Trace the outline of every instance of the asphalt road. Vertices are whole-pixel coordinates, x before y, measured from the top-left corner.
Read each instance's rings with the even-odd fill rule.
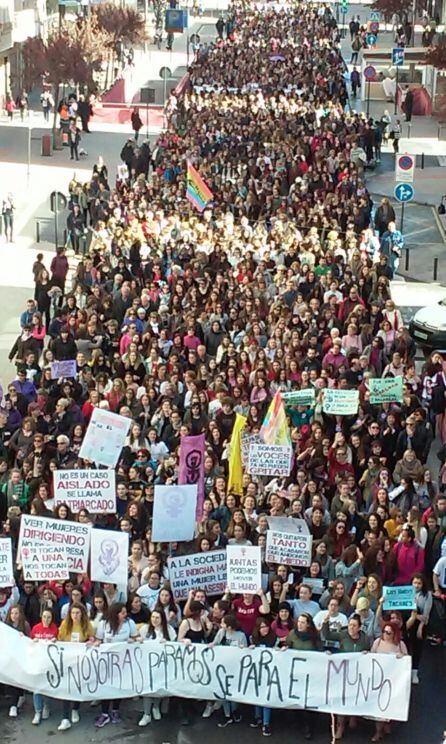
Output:
[[[33,713],[31,695],[27,695],[25,706],[16,720],[7,718],[9,703],[3,696],[0,701],[3,741],[8,743],[25,742],[33,744],[47,744],[67,738],[72,743],[128,741],[143,741],[147,744],[195,744],[205,740],[213,744],[227,744],[228,737],[244,744],[253,744],[263,737],[260,731],[249,727],[253,712],[252,706],[241,706],[242,722],[225,729],[219,729],[217,725],[219,713],[215,713],[210,720],[202,720],[200,715],[205,705],[196,704],[197,712],[191,725],[187,727],[180,726],[175,704],[171,706],[172,710],[158,722],[154,722],[145,728],[139,728],[137,724],[142,712],[141,700],[124,701],[122,705],[122,723],[98,729],[94,728],[94,720],[100,710],[85,703],[80,707],[81,722],[62,734],[56,730],[60,722],[61,702],[54,701],[50,718],[37,726],[30,725]],[[409,722],[394,724],[392,734],[385,740],[401,744],[441,744],[443,731],[446,727],[446,715],[444,703],[444,694],[446,682],[446,650],[426,646],[420,670],[420,686],[413,687]],[[294,711],[274,710],[271,725],[272,735],[271,740],[287,744],[303,743],[301,715]],[[324,714],[314,714],[314,744],[327,744],[331,741],[329,729],[330,717]],[[371,721],[361,720],[356,731],[348,731],[343,739],[350,744],[364,744],[373,734],[374,726]]]

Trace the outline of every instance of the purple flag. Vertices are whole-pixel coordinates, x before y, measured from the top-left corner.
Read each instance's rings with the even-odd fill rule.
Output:
[[[204,470],[205,448],[205,433],[194,436],[184,436],[181,438],[180,451],[179,472],[178,485],[197,484],[198,488],[196,516],[197,520],[202,517],[204,496]]]

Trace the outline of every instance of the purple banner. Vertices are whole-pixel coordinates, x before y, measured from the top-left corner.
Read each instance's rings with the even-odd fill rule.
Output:
[[[194,436],[183,436],[181,439],[179,469],[179,476],[178,481],[179,485],[193,484],[197,484],[198,488],[196,516],[197,520],[202,517],[204,496],[204,470],[205,448],[205,434],[201,434]]]

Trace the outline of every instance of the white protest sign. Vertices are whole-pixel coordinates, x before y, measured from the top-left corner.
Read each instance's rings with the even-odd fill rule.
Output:
[[[43,546],[50,550],[62,548],[66,551],[68,558],[69,571],[73,573],[88,573],[88,563],[91,525],[72,522],[67,520],[53,519],[45,517],[22,514],[20,522],[19,544],[18,555],[20,560],[22,548],[34,548],[38,546]]]
[[[248,468],[249,458],[249,450],[251,445],[255,443],[263,444],[263,441],[259,434],[251,435],[248,430],[244,429],[241,433],[240,440],[240,447],[241,453],[242,465],[245,470]]]
[[[53,546],[38,545],[34,546],[22,546],[21,557],[24,580],[31,581],[54,581],[65,580],[69,578],[69,564],[67,552],[65,546]]]
[[[63,360],[61,361],[55,361],[51,362],[51,379],[68,378],[75,378],[77,374],[77,367],[76,360]]]
[[[62,700],[93,701],[133,698],[143,695],[235,702],[280,709],[312,709],[321,712],[407,721],[411,689],[411,657],[386,654],[341,653],[330,656],[323,653],[260,648],[246,649],[224,646],[209,647],[205,645],[150,641],[141,644],[113,643],[91,648],[88,644],[35,642],[0,622],[0,643],[2,650],[2,663],[0,667],[0,683]]]
[[[91,535],[91,577],[92,581],[115,583],[121,585],[127,585],[128,579],[129,533],[111,530],[93,529]]]
[[[227,545],[227,582],[230,592],[235,593],[255,593],[261,589],[261,550],[260,546],[245,546]]]
[[[209,596],[224,594],[227,583],[227,572],[226,549],[168,558],[169,581],[176,601],[187,599],[189,591],[201,589]]]
[[[198,491],[198,484],[191,484],[187,485],[155,485],[152,528],[152,540],[156,542],[172,542],[189,541],[193,539],[195,531],[196,510]]]
[[[54,502],[56,506],[62,503],[66,504],[75,515],[82,509],[86,509],[92,514],[116,514],[115,470],[82,470],[57,470],[53,471],[54,493]]]
[[[301,534],[308,535],[310,534],[307,522],[303,519],[288,517],[274,517],[268,516],[267,518],[268,524],[270,529],[279,531],[292,532],[295,534]]]
[[[274,445],[258,443],[251,443],[249,449],[248,472],[252,475],[287,476],[291,473],[292,451],[291,446],[285,445]]]
[[[338,415],[354,415],[357,413],[359,404],[359,391],[357,390],[327,388],[324,390],[323,405],[323,412],[327,414]]]
[[[129,430],[132,420],[123,416],[113,413],[104,409],[94,408],[79,454],[79,457],[103,466],[107,466],[111,468],[115,468],[117,464]]]
[[[282,394],[282,398],[284,402],[287,407],[299,405],[306,406],[314,406],[315,402],[315,388],[307,388],[300,390],[286,392]]]
[[[282,531],[270,529],[267,531],[266,554],[266,562],[271,563],[284,564],[290,566],[309,566],[311,563],[312,549],[312,536],[307,534],[300,534],[293,531]]]
[[[0,538],[0,587],[10,587],[15,585],[13,569],[12,548],[12,543],[11,538],[7,537],[8,538]]]

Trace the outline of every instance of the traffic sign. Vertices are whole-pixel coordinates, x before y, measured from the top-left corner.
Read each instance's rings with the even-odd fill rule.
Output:
[[[395,66],[401,66],[404,64],[405,54],[405,50],[406,49],[397,47],[392,49],[392,64]]]
[[[404,183],[400,183],[395,187],[394,192],[395,197],[399,202],[404,203],[411,201],[414,197],[414,187],[410,184]]]
[[[375,45],[377,41],[377,37],[375,34],[371,33],[369,33],[366,38],[367,44],[369,46],[375,46]]]
[[[159,77],[164,80],[173,78],[172,77],[172,73],[169,67],[162,67],[159,72]]]
[[[375,21],[372,21],[370,24],[370,31],[375,34],[377,34],[379,31],[379,22]]]
[[[50,196],[50,210],[54,213],[62,211],[66,208],[67,204],[67,200],[65,196],[62,192],[53,191]]]
[[[364,69],[363,73],[366,80],[369,82],[375,78],[376,76],[376,68],[372,65],[367,65]]]
[[[380,12],[378,11],[372,11],[371,14],[371,21],[374,21],[379,22],[380,20]]]
[[[395,181],[399,183],[412,183],[414,179],[415,161],[415,157],[407,153],[403,153],[396,156],[395,167]]]

